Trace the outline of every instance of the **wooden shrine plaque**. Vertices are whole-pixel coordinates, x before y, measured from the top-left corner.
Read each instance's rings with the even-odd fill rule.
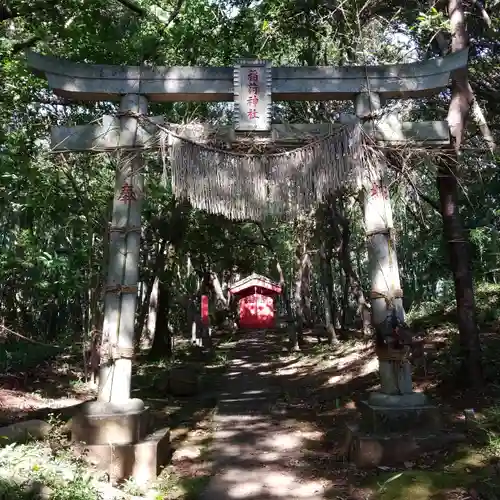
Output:
[[[236,131],[245,132],[266,132],[271,130],[271,102],[272,82],[271,67],[269,63],[265,61],[253,60],[242,60],[234,67],[234,125]]]

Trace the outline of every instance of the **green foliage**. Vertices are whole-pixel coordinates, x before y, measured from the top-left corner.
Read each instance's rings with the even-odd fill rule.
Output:
[[[22,52],[25,47],[79,61],[116,64],[231,66],[237,57],[251,55],[272,60],[273,65],[373,64],[400,62],[436,55],[436,34],[449,35],[449,23],[443,9],[436,7],[423,12],[417,2],[383,2],[379,0],[323,3],[280,0],[249,2],[243,0],[139,1],[63,0],[59,2],[9,0],[0,29],[0,242],[0,316],[8,327],[29,337],[54,343],[77,342],[101,326],[102,293],[107,255],[107,230],[115,164],[112,155],[51,155],[47,148],[51,125],[88,123],[116,110],[116,104],[98,102],[84,106],[63,100],[47,91],[47,83],[27,70]],[[344,295],[346,277],[335,255],[329,262],[334,282],[328,300],[321,284],[318,253],[323,241],[332,249],[339,242],[331,237],[334,228],[305,214],[303,224],[287,223],[271,218],[263,224],[264,236],[256,224],[233,222],[194,210],[171,195],[169,172],[154,153],[147,156],[140,279],[147,291],[157,277],[170,287],[168,323],[176,333],[188,333],[188,310],[204,272],[216,273],[222,284],[255,271],[279,280],[276,263],[281,265],[287,286],[292,289],[297,249],[305,244],[313,260],[312,294],[314,315],[322,322],[325,300],[355,310],[350,298]],[[411,158],[395,154],[394,170],[389,173],[402,285],[410,317],[444,309],[453,301],[453,288],[442,233],[435,179],[436,169],[433,155],[417,155]],[[498,209],[500,192],[498,157],[486,156],[475,150],[465,150],[460,169],[461,206],[474,256],[474,273],[477,282],[496,284],[500,276]],[[475,57],[471,58],[470,78],[479,103],[484,110],[498,110],[498,17],[493,16],[489,28],[476,14],[467,16]],[[329,121],[352,109],[350,102],[275,102],[272,116],[276,122]],[[201,120],[219,123],[231,122],[230,107],[223,103],[156,103],[150,107],[152,113],[166,115],[171,122]],[[359,202],[347,194],[342,201],[351,228],[350,256],[362,286],[368,290],[366,249]],[[434,98],[400,105],[398,113],[413,120],[442,119],[446,113],[448,94],[444,92]],[[481,321],[493,321],[497,316],[492,306],[479,313]],[[486,117],[496,134],[499,113],[493,112]],[[150,304],[140,304],[138,318],[144,323]],[[8,350],[2,363],[5,368],[18,355]],[[482,146],[476,135],[471,135],[466,146]]]
[[[1,498],[7,498],[15,500],[29,500],[38,498],[42,488],[50,492],[50,498],[56,500],[95,500],[101,498],[97,485],[95,475],[84,470],[81,463],[64,455],[53,454],[50,448],[43,444],[36,443],[25,445],[9,445],[0,449],[0,464],[2,471],[0,478],[0,492]]]
[[[34,368],[41,363],[59,353],[59,349],[51,345],[43,346],[37,345],[24,341],[15,340],[3,343],[0,352],[0,374],[20,372]]]

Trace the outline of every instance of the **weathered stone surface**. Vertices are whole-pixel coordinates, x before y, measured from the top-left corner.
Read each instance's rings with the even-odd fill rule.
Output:
[[[0,446],[12,443],[24,443],[31,440],[45,439],[49,436],[52,430],[52,426],[46,422],[41,420],[28,420],[0,428]]]
[[[362,401],[359,408],[362,416],[362,428],[375,433],[382,432],[410,432],[414,430],[418,431],[423,429],[435,431],[441,429],[441,418],[439,408],[431,404],[410,407],[398,406],[376,406]]]
[[[83,457],[100,470],[108,473],[114,485],[132,477],[136,483],[142,485],[149,483],[155,479],[161,470],[169,461],[171,452],[170,441],[170,432],[168,428],[164,428],[147,435],[144,439],[134,444],[126,444],[110,445],[104,444],[84,445],[77,443],[74,446],[75,453]]]
[[[421,454],[445,448],[464,440],[465,436],[459,433],[436,432],[430,433],[392,433],[382,434],[368,433],[361,431],[357,425],[352,424],[347,426],[347,433],[346,440],[349,460],[359,468],[369,468],[381,465],[395,465],[418,458]]]
[[[120,119],[106,114],[102,119],[102,123],[97,125],[79,125],[71,127],[52,127],[51,132],[51,143],[54,150],[59,151],[78,151],[93,152],[112,151],[117,148],[128,149],[139,148],[148,149],[159,148],[157,132],[158,132],[157,124],[162,125],[165,119],[161,116],[151,116],[137,127],[137,132],[132,138],[123,131],[120,123]]]
[[[51,133],[51,145],[53,150],[58,152],[71,151],[85,151],[92,152],[113,151],[117,148],[129,149],[133,146],[125,134],[121,131],[119,119],[109,116],[104,116],[101,124],[91,125],[80,125],[72,127],[53,127]],[[447,121],[407,122],[402,122],[397,117],[388,115],[372,123],[367,123],[363,125],[366,132],[372,136],[376,141],[385,145],[397,145],[409,142],[415,145],[428,145],[437,146],[450,144],[450,135]],[[284,146],[295,146],[297,142],[303,142],[305,136],[315,135],[322,136],[333,132],[352,119],[345,115],[340,123],[298,124],[280,124],[272,125],[271,130],[273,140]],[[162,126],[164,119],[160,116],[151,116],[138,127],[135,143],[137,148],[150,149],[159,148],[156,124]],[[177,130],[181,135],[203,141],[200,137],[207,137],[217,130],[209,125],[197,125],[197,131],[195,135],[188,127],[180,127],[174,124],[167,125]],[[222,127],[216,131],[222,140],[232,140],[234,135],[233,127]]]
[[[160,68],[84,64],[28,51],[28,65],[35,73],[45,75],[53,91],[62,97],[97,101],[120,99],[123,94],[142,94],[152,101],[164,102],[187,101],[232,101],[234,88],[233,68],[180,67]],[[464,50],[444,57],[408,64],[371,66],[323,67],[282,67],[272,68],[272,100],[298,100],[351,99],[368,88],[386,98],[405,97],[420,97],[437,93],[448,84],[451,71],[467,64],[468,51]]]
[[[368,401],[369,405],[388,407],[411,408],[429,405],[429,399],[424,393],[416,392],[401,395],[395,394],[387,394],[375,391],[370,393]]]
[[[132,399],[121,404],[94,401],[82,406],[77,414],[73,416],[71,423],[72,441],[81,442],[91,445],[95,445],[112,443],[112,445],[133,443],[139,441],[145,435],[147,428],[147,413],[143,402],[138,399]]]

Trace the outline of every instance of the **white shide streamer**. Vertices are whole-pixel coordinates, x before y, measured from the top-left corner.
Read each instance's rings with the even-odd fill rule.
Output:
[[[381,163],[375,159],[376,151],[368,145],[361,124],[352,124],[308,144],[284,153],[263,154],[246,154],[208,146],[203,135],[203,127],[189,127],[177,133],[164,129],[160,129],[160,143],[164,149],[168,138],[172,175],[172,186],[174,195],[179,198],[188,199],[195,208],[237,220],[262,220],[269,214],[294,218],[298,211],[307,210],[326,199],[326,197],[348,187],[359,188],[369,172]]]

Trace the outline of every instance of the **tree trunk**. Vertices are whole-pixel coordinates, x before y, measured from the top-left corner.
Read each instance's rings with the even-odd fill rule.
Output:
[[[302,287],[301,285],[302,300],[303,322],[307,327],[311,327],[313,322],[312,313],[312,263],[309,254],[306,252],[303,258]]]
[[[364,320],[368,306],[364,294],[360,280],[353,267],[350,256],[349,247],[351,236],[351,232],[348,219],[344,216],[335,202],[331,202],[333,227],[338,228],[337,223],[342,227],[339,235],[340,243],[338,255],[346,280],[346,285],[351,294],[355,297],[358,306],[356,312],[363,322],[363,333],[367,334]]]
[[[210,272],[210,284],[212,287],[214,291],[216,298],[221,305],[225,308],[228,308],[229,305],[228,300],[224,295],[221,284],[216,273],[214,272]]]
[[[323,244],[320,251],[321,273],[321,279],[324,295],[324,307],[325,327],[327,334],[327,340],[329,345],[334,345],[338,340],[336,335],[332,307],[333,277],[331,271],[331,262],[327,258],[325,248],[325,244]]]
[[[481,349],[476,314],[471,261],[469,248],[459,212],[458,197],[457,164],[455,158],[443,159],[439,163],[437,185],[439,193],[444,235],[447,241],[451,267],[454,279],[459,333],[462,356],[462,371],[463,381],[469,385],[477,387],[482,385]],[[459,69],[452,73],[452,94],[448,116],[448,120],[455,149],[458,157],[466,126],[467,119],[473,98],[468,81],[467,67]],[[465,49],[469,44],[468,35],[466,29],[463,5],[461,0],[449,0],[448,6],[452,38],[451,47],[452,53]]]
[[[155,334],[158,315],[159,295],[159,280],[158,275],[154,280],[149,297],[149,304],[147,318],[145,327],[146,339],[149,345]]]
[[[293,312],[291,304],[291,300],[289,290],[285,278],[284,273],[275,250],[269,237],[265,231],[261,223],[257,223],[260,232],[262,237],[265,242],[267,247],[271,252],[276,262],[276,268],[279,276],[279,280],[281,291],[287,315],[287,322],[289,326],[293,324]]]
[[[172,337],[172,333],[169,327],[170,293],[169,284],[163,279],[158,282],[158,309],[155,328],[154,337],[148,357],[151,359],[159,359],[164,357],[171,358],[173,354]]]
[[[476,312],[470,254],[468,243],[465,236],[459,214],[458,201],[458,185],[455,169],[450,169],[444,164],[439,167],[437,182],[442,210],[444,236],[447,241],[451,268],[454,278],[458,325],[462,355],[462,371],[463,381],[473,386],[480,386],[482,382],[481,351],[478,327],[476,319]]]
[[[279,281],[281,289],[281,293],[283,298],[287,316],[287,321],[288,325],[293,324],[293,313],[290,296],[287,284],[284,275],[282,268],[275,255],[276,261],[276,266],[279,276]]]
[[[306,258],[307,254],[302,255],[300,249],[297,249],[296,256],[296,261],[297,267],[295,279],[295,292],[294,296],[295,314],[295,328],[290,330],[290,345],[291,349],[297,351],[303,339],[303,334],[304,316],[302,294],[303,277],[306,266]]]
[[[158,293],[158,287],[159,275],[163,273],[165,266],[167,254],[167,241],[163,239],[156,253],[152,267],[151,277],[148,281],[146,291],[143,299],[141,295],[142,302],[139,308],[139,312],[136,324],[135,335],[136,348],[140,343],[145,332],[148,344],[153,337],[155,330],[155,324],[156,318],[151,320],[154,323],[150,324],[150,314],[154,316],[157,309],[157,295],[154,299],[153,294]]]

